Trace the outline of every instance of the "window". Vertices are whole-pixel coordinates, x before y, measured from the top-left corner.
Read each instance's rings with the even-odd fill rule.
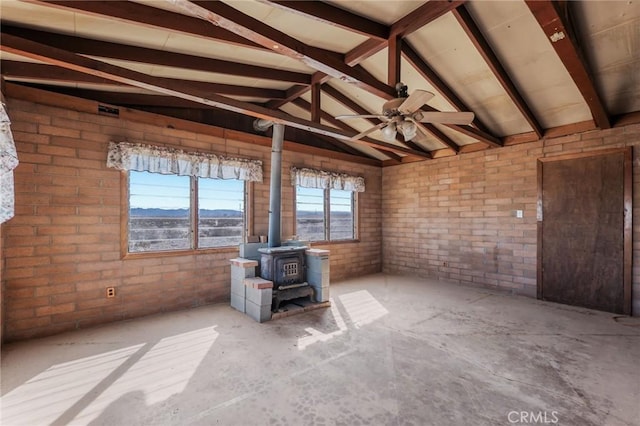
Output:
[[[351,240],[356,239],[356,217],[355,210],[356,193],[351,191],[332,189],[308,188],[296,186],[296,233],[301,240],[316,241],[328,241]]]
[[[245,205],[246,191],[244,181],[233,179],[215,179],[144,172],[129,171],[129,199],[128,252],[133,253],[213,248],[238,245],[245,240]]]

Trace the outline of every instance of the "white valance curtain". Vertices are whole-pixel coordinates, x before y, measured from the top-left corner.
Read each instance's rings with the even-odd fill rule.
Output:
[[[219,179],[235,179],[259,182],[263,180],[262,162],[258,160],[231,158],[207,153],[187,152],[177,149],[124,142],[110,142],[106,166],[121,170],[146,171],[155,173],[183,175]]]
[[[365,182],[363,177],[353,176],[347,174],[306,168],[297,168],[293,167],[291,170],[291,182],[293,186],[300,186],[309,188],[336,189],[357,192],[365,192]]]
[[[10,127],[10,121],[4,103],[0,102],[0,223],[3,223],[14,216],[14,187],[13,170],[18,166],[18,161],[16,149]]]

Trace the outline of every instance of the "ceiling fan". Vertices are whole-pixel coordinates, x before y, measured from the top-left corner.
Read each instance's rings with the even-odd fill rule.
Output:
[[[400,82],[395,85],[398,97],[383,103],[382,114],[360,115],[345,115],[335,116],[339,120],[358,118],[379,118],[381,123],[354,136],[351,140],[357,140],[381,128],[383,138],[389,142],[395,140],[397,132],[401,133],[405,141],[410,141],[420,132],[425,133],[426,131],[421,123],[457,124],[462,125],[470,124],[474,118],[474,112],[454,112],[424,111],[420,109],[436,95],[426,90],[416,90],[408,96],[408,87]]]

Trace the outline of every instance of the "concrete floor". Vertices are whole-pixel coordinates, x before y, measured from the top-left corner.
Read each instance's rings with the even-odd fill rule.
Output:
[[[332,288],[333,307],[260,324],[222,304],[135,320],[41,339],[2,346],[2,425],[86,424],[99,425],[484,425],[532,424],[587,425],[640,425],[640,320],[504,294],[499,292],[425,280],[379,274],[337,283]]]

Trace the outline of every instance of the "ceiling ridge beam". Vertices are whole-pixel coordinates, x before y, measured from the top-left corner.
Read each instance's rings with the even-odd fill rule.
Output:
[[[259,0],[262,2],[278,8],[284,10],[349,31],[371,38],[381,40],[386,40],[389,36],[390,28],[382,23],[377,22],[324,2],[316,1],[290,1],[268,0]]]
[[[303,73],[270,68],[198,56],[102,41],[17,27],[2,23],[2,30],[8,33],[49,45],[78,53],[105,58],[133,61],[142,63],[166,66],[222,74],[289,82],[306,85],[311,84],[311,75]]]
[[[183,0],[166,0],[179,7],[187,13],[197,16],[212,24],[223,28],[275,52],[300,61],[312,68],[331,76],[353,84],[381,97],[386,99],[394,96],[395,89],[378,80],[362,67],[350,67],[345,64],[343,56],[337,53],[307,45],[276,29],[221,2],[207,2]]]
[[[79,81],[88,83],[112,86],[129,86],[122,83],[96,76],[52,65],[27,62],[1,60],[0,73],[8,79],[27,78],[51,81],[64,81],[68,82]],[[284,90],[270,89],[206,82],[194,80],[176,79],[164,77],[156,77],[170,82],[189,85],[202,91],[228,95],[264,98],[269,99],[280,98],[284,98],[286,94]]]
[[[4,33],[0,39],[0,50],[81,72],[87,73],[156,92],[181,98],[258,118],[269,120],[316,133],[324,134],[339,139],[350,140],[354,135],[332,127],[297,118],[280,111],[241,101],[220,95],[204,92],[188,85],[180,84],[92,59],[56,48]]]
[[[422,76],[444,97],[447,102],[453,106],[456,111],[472,111],[459,97],[414,49],[408,41],[404,42],[402,48],[402,52],[404,57],[414,68]],[[487,127],[480,120],[476,115],[472,124],[486,133],[491,134]]]
[[[386,47],[389,39],[393,37],[398,37],[403,38],[422,27],[433,21],[441,16],[465,3],[466,0],[453,0],[447,1],[437,0],[435,1],[429,1],[395,22],[391,26],[387,40],[377,41],[379,40],[369,39],[354,48],[345,54],[345,62],[351,66],[358,64]]]
[[[593,118],[597,126],[602,129],[611,128],[611,121],[597,90],[590,72],[585,61],[584,56],[565,18],[568,11],[568,6],[566,2],[560,3],[547,0],[525,0],[525,2],[561,61],[582,95],[590,110]]]
[[[116,0],[108,1],[84,1],[78,0],[74,1],[54,0],[26,0],[32,3],[69,10],[77,12],[125,22],[131,22],[149,27],[175,31],[238,46],[255,49],[264,50],[262,46],[247,40],[223,29],[208,26],[199,19],[179,14],[133,2]]]
[[[483,58],[512,101],[529,124],[538,137],[543,137],[544,131],[542,127],[519,90],[516,87],[503,65],[485,38],[470,14],[464,5],[451,11],[477,50]]]

